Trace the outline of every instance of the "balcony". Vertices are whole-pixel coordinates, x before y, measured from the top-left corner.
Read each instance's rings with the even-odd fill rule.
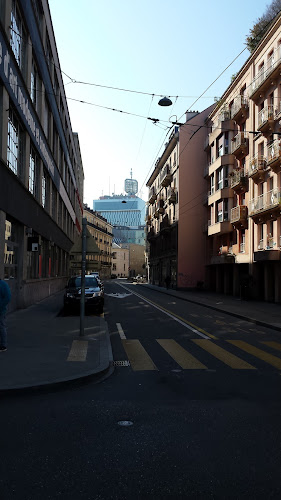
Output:
[[[243,205],[239,205],[231,209],[231,218],[230,220],[233,225],[236,229],[245,228],[247,225],[248,210],[247,206]]]
[[[252,178],[254,182],[258,183],[264,180],[265,174],[265,172],[267,168],[267,162],[266,158],[262,155],[256,155],[256,156],[250,159],[250,164],[248,173],[248,177]]]
[[[148,200],[149,198],[149,203],[152,204],[154,203],[157,197],[155,188],[153,186],[149,191],[149,195]]]
[[[281,257],[280,246],[278,247],[274,238],[270,236],[266,240],[262,239],[260,241],[258,247],[258,251],[254,251],[254,259],[256,262],[269,261],[277,261],[281,260]]]
[[[271,57],[265,63],[251,83],[249,89],[249,97],[255,101],[274,83],[274,81],[279,75],[281,59],[281,47],[279,46],[273,53]]]
[[[212,185],[211,190],[208,194],[208,204],[209,206],[221,199],[228,198],[233,198],[234,195],[232,190],[230,189],[228,177],[220,180],[217,184],[216,189]]]
[[[258,125],[257,130],[258,130],[264,134],[269,134],[273,132],[274,128],[274,106],[272,105],[268,105],[270,106],[265,106],[258,114]]]
[[[152,215],[155,219],[159,219],[159,212],[156,205],[153,205],[152,210]]]
[[[221,246],[218,251],[218,255],[211,255],[210,262],[212,264],[216,264],[214,265],[221,264],[228,264],[235,263],[235,254],[234,256],[232,247],[225,246]]]
[[[169,187],[168,188],[167,193],[167,197],[169,204],[175,204],[177,201],[177,194],[175,190],[175,188]]]
[[[162,198],[158,200],[157,203],[157,210],[159,214],[163,214],[165,210],[164,207],[164,201]]]
[[[247,111],[249,107],[248,100],[245,96],[241,95],[238,95],[234,100],[233,104],[231,108],[231,118],[238,123],[239,123],[245,120]]]
[[[172,173],[170,172],[170,168],[168,164],[166,164],[160,173],[160,182],[162,187],[166,187],[169,186],[172,180]]]
[[[223,166],[228,166],[233,165],[236,161],[235,155],[230,153],[226,147],[225,148],[220,150],[218,155],[217,158],[213,159],[209,165],[209,176],[210,176],[219,168]]]
[[[233,232],[233,227],[230,221],[226,220],[225,220],[221,222],[217,222],[208,226],[208,236],[211,236],[217,234],[225,234]]]
[[[281,192],[280,188],[276,188],[263,194],[249,201],[249,216],[253,218],[254,222],[265,222],[270,219],[271,220],[276,220],[280,216],[280,212],[281,206],[280,207],[281,197]]]
[[[160,232],[166,230],[170,228],[171,224],[170,225],[170,220],[168,216],[169,215],[165,215],[163,218],[162,222],[160,222]]]
[[[235,155],[237,159],[238,158],[242,158],[248,154],[248,139],[247,134],[243,132],[240,132],[232,139],[231,144],[231,153]]]
[[[280,140],[276,140],[270,144],[267,149],[268,154],[267,155],[267,164],[275,173],[279,173],[281,169],[281,142]]]
[[[230,181],[230,187],[237,193],[241,193],[246,191],[247,189],[247,176],[244,168],[243,168],[239,170],[234,170],[230,173],[229,177]]]

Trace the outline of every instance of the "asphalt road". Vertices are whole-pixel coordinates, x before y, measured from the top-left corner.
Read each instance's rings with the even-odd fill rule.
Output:
[[[0,436],[1,462],[0,486],[1,500],[18,499],[22,500],[45,499],[182,499],[281,499],[280,366],[281,353],[265,342],[279,342],[278,332],[256,326],[224,314],[178,300],[138,285],[110,282],[106,284],[105,317],[108,322],[116,367],[113,375],[98,384],[91,383],[61,391],[2,398],[0,416],[1,432]],[[120,422],[131,423],[123,427]]]

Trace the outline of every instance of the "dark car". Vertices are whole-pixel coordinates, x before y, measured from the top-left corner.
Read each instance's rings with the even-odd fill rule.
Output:
[[[85,306],[88,310],[90,308],[96,310],[100,315],[103,311],[104,301],[104,292],[100,285],[95,276],[87,275],[85,278]],[[64,308],[65,312],[69,312],[72,308],[73,309],[80,307],[81,293],[81,277],[71,277],[65,290],[64,299]]]

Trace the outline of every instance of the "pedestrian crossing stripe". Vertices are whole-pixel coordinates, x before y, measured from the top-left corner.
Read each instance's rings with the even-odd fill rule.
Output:
[[[130,362],[131,366],[134,371],[147,370],[158,370],[158,369],[146,351],[141,344],[139,340],[122,340],[122,344],[125,350]]]
[[[204,364],[186,349],[173,339],[156,339],[157,342],[182,369],[187,370],[206,370],[211,368]],[[204,350],[209,354],[219,360],[226,365],[233,369],[240,370],[256,370],[257,368],[239,357],[213,342],[205,339],[192,339],[189,341]],[[127,340],[121,340],[131,366],[134,371],[140,371],[159,370],[152,359],[144,348],[139,340]],[[246,342],[239,340],[227,340],[227,342],[240,349],[280,370],[281,370],[281,359]],[[259,342],[275,349],[281,351],[281,344],[276,342]]]
[[[260,359],[273,366],[279,370],[281,370],[281,359],[258,348],[245,342],[246,341],[236,340],[228,340],[227,342],[231,343],[232,344],[250,354]]]
[[[207,367],[199,361],[192,355],[175,341],[176,340],[170,339],[158,339],[157,341],[174,360],[180,366],[184,369],[207,369]]]
[[[193,342],[224,363],[234,369],[255,369],[253,366],[228,351],[217,345],[209,341],[202,339],[194,339]]]
[[[274,341],[264,341],[261,343],[265,344],[270,347],[277,350],[281,351],[281,344]]]

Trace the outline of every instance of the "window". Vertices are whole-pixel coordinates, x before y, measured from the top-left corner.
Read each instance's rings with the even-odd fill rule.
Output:
[[[46,35],[46,45],[45,47],[46,61],[48,65],[50,72],[52,71],[52,63],[53,63],[51,47],[48,35]]]
[[[220,168],[218,171],[218,189],[223,189],[223,168]]]
[[[38,170],[39,160],[35,152],[33,147],[32,146],[30,151],[29,170],[29,180],[28,187],[30,192],[35,196],[37,196],[37,188],[36,183],[37,185]]]
[[[32,59],[31,75],[31,79],[30,96],[33,103],[36,109],[37,109],[37,100],[38,80],[38,73],[35,61],[33,60]]]
[[[47,139],[50,139],[50,109],[46,98],[45,96],[44,107],[43,124],[43,128]]]
[[[33,4],[35,13],[38,23],[39,24],[40,32],[42,31],[42,27],[43,13],[41,2],[40,0],[33,0]]]
[[[43,172],[42,179],[42,198],[41,200],[43,208],[46,208],[46,195],[47,183],[46,174],[47,173]]]
[[[14,173],[20,177],[22,176],[22,170],[23,148],[23,130],[20,125],[18,120],[12,108],[9,109],[8,128],[7,155],[7,162],[8,166]]]
[[[210,178],[210,185],[211,187],[210,192],[211,196],[215,191],[214,180],[214,174],[212,174]]]
[[[17,261],[18,253],[18,245],[20,241],[20,237],[19,226],[11,219],[6,219],[5,224],[5,232],[4,255],[4,279],[9,279],[17,277],[17,269],[18,259]]]
[[[20,13],[16,4],[16,0],[12,0],[11,21],[11,35],[10,44],[13,52],[15,56],[17,62],[23,74],[24,73],[25,65],[26,36],[26,35]]]
[[[52,192],[51,196],[52,196],[51,208],[52,212],[52,216],[55,221],[57,221],[57,190],[53,182],[52,184]]]

